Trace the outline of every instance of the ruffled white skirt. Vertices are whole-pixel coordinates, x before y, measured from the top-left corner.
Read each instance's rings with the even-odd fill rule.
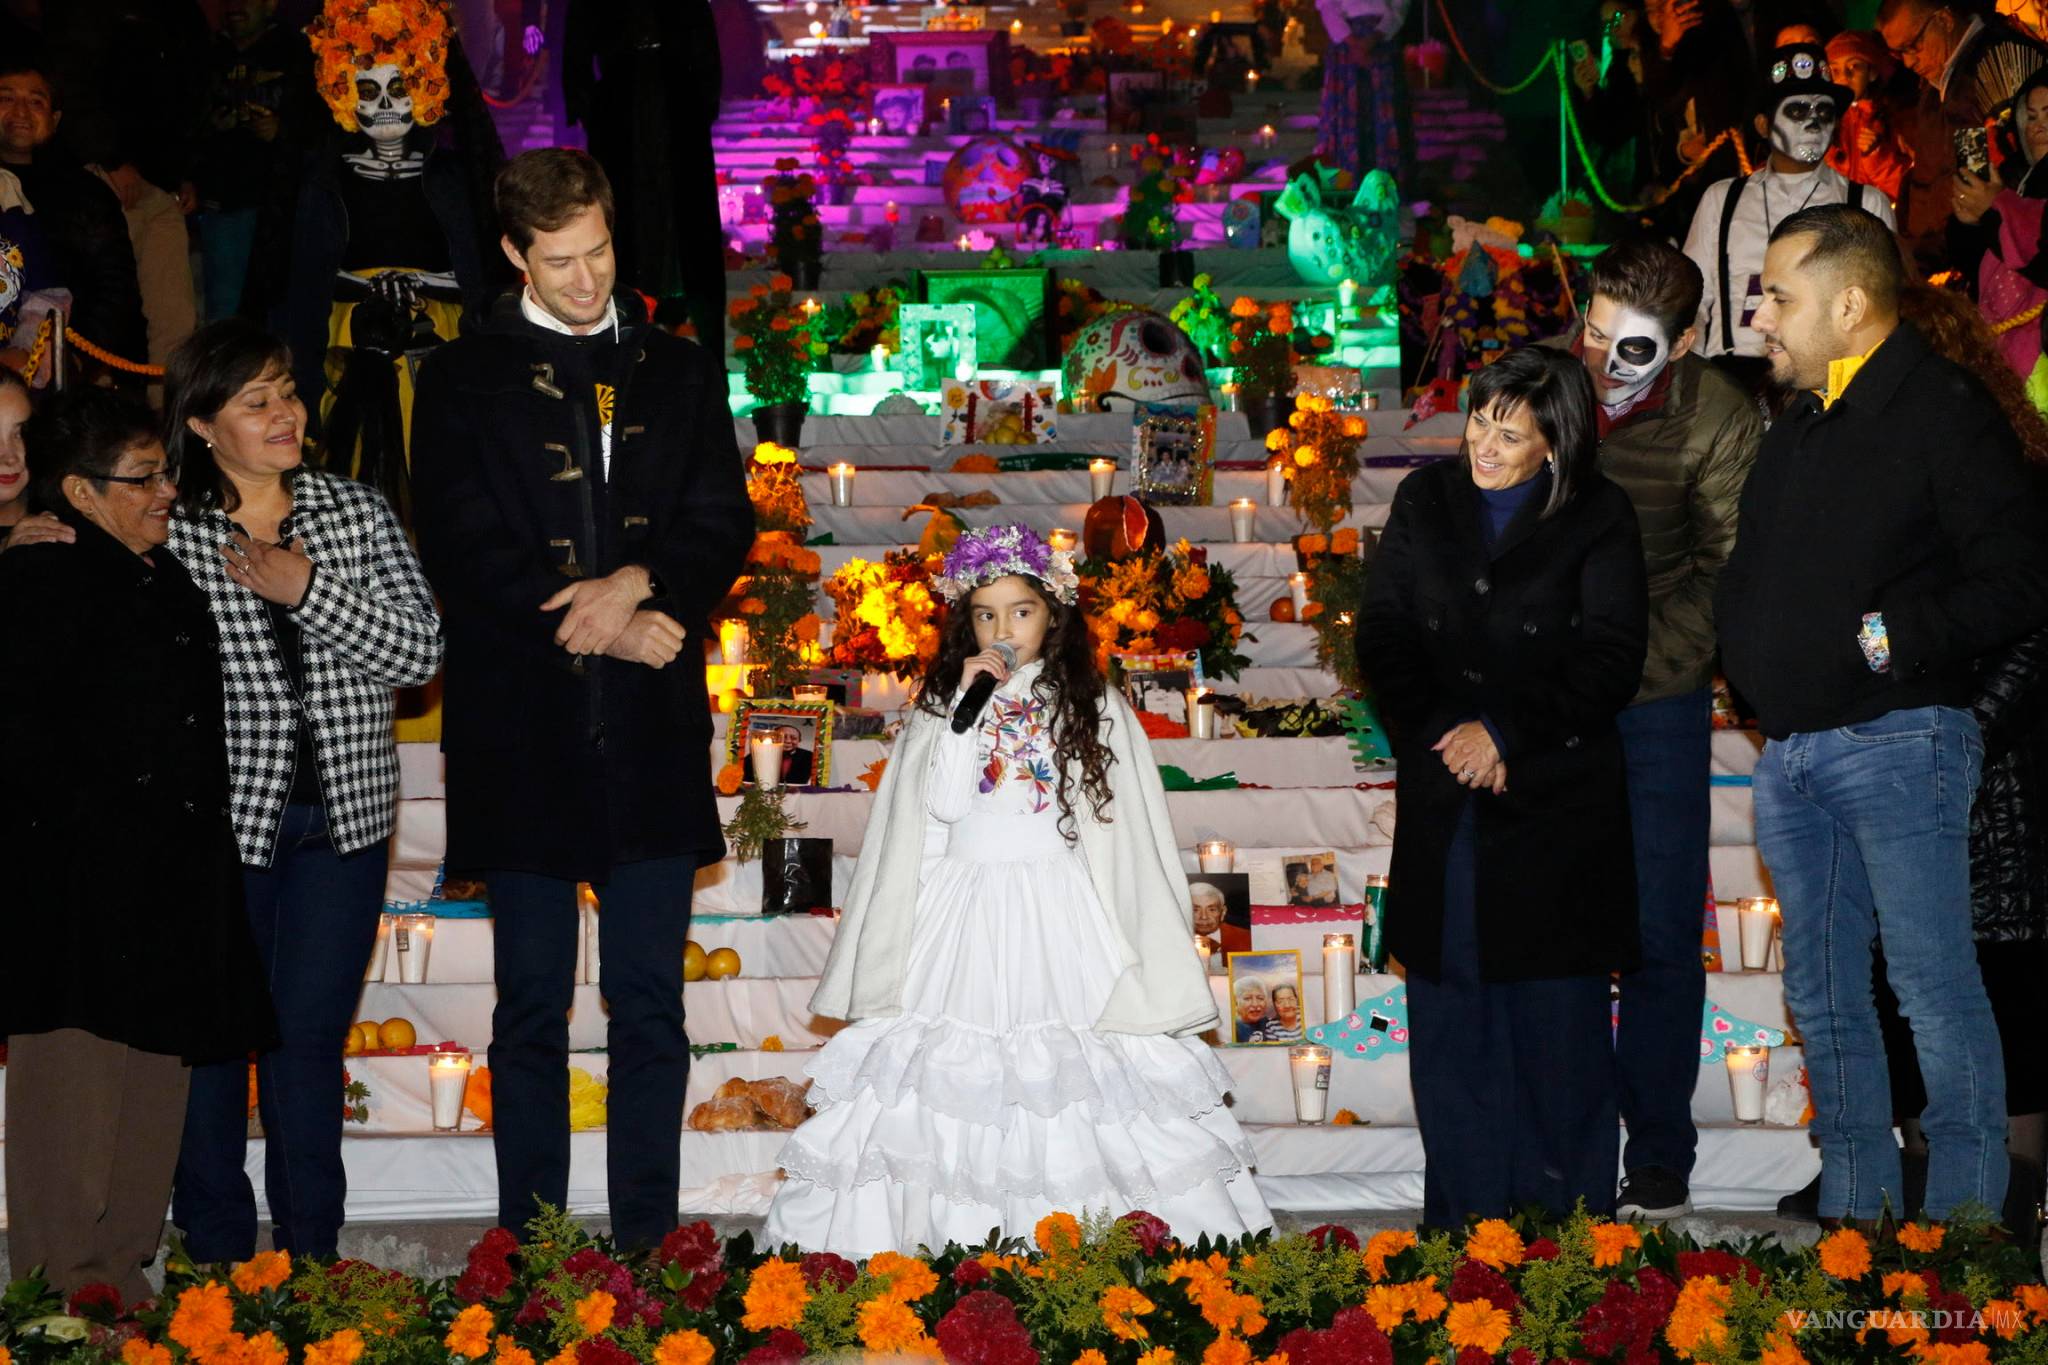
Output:
[[[914,924],[902,1015],[856,1022],[832,1037],[807,1069],[817,1114],[792,1134],[779,1158],[786,1175],[767,1218],[764,1241],[855,1256],[984,1242],[992,1230],[1025,1238],[1047,1212],[1152,1212],[1189,1242],[1201,1235],[1236,1237],[1271,1226],[1271,1216],[1249,1172],[1250,1144],[1222,1100],[1229,1078],[1207,1045],[1195,1039],[1092,1031],[1121,969],[1114,938],[1078,852],[1062,850],[1009,861],[927,859]]]

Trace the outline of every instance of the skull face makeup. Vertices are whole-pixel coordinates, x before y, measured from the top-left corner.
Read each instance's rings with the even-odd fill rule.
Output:
[[[1826,95],[1800,95],[1785,98],[1777,107],[1770,125],[1770,142],[1775,152],[1807,166],[1819,165],[1833,142],[1840,116],[1833,97]]]
[[[1596,293],[1588,309],[1583,341],[1584,357],[1600,404],[1613,409],[1634,402],[1656,379],[1672,358],[1673,340],[1662,321]]]
[[[371,67],[358,73],[356,80],[356,118],[359,127],[382,151],[403,142],[414,126],[413,100],[401,69],[395,64],[386,63]]]

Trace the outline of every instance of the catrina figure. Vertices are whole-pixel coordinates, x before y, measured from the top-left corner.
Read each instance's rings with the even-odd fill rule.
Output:
[[[310,166],[299,200],[288,328],[299,389],[309,408],[309,428],[325,467],[376,486],[409,526],[412,506],[407,443],[414,372],[425,351],[458,335],[464,315],[481,316],[496,282],[488,221],[489,181],[504,157],[441,0],[328,0],[306,30],[313,50],[317,88],[341,131]]]

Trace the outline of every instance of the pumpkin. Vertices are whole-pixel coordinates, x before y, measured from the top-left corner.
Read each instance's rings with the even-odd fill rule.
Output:
[[[1275,599],[1270,608],[1271,620],[1277,623],[1295,622],[1296,612],[1291,595]]]
[[[1164,548],[1165,531],[1158,512],[1135,497],[1124,495],[1103,498],[1092,505],[1086,513],[1082,535],[1083,551],[1088,558],[1118,561],[1134,554]]]

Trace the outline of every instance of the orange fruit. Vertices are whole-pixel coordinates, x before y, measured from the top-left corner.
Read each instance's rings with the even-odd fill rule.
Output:
[[[694,940],[686,940],[684,959],[684,978],[687,983],[705,979],[707,968],[707,956],[703,948]]]
[[[350,1056],[358,1055],[363,1051],[361,1033],[352,1023],[346,1031],[344,1042],[344,1056]]]
[[[411,1021],[402,1017],[395,1017],[384,1022],[377,1029],[382,1048],[394,1050],[409,1048],[417,1044],[417,1035],[415,1027]]]
[[[739,954],[731,947],[722,947],[708,954],[705,963],[705,974],[709,979],[718,980],[737,976],[741,970],[741,960]]]
[[[381,1046],[379,1025],[375,1021],[363,1020],[354,1025],[361,1041],[360,1046],[363,1051],[378,1050]]]

